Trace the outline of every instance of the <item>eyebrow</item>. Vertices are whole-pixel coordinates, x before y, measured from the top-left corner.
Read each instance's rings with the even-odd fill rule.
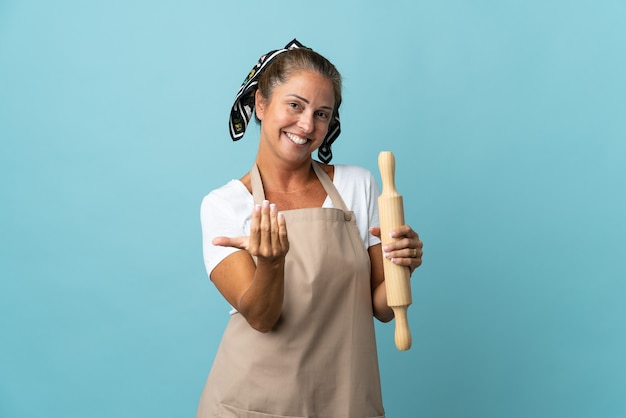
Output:
[[[296,98],[306,103],[306,104],[310,104],[310,102],[306,99],[296,94],[289,94],[286,96],[291,96]],[[333,109],[333,107],[327,106],[321,106],[322,109],[327,109],[332,111]]]

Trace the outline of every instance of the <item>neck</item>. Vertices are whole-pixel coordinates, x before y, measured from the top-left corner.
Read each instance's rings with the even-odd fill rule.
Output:
[[[256,163],[260,173],[266,192],[283,193],[294,193],[306,188],[310,185],[311,181],[318,179],[313,170],[312,163],[312,159],[297,166],[282,166],[279,164],[269,164],[257,158]]]

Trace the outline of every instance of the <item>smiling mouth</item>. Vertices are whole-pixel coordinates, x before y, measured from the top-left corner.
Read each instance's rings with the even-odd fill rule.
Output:
[[[307,143],[308,139],[306,138],[301,137],[288,132],[285,132],[286,136],[294,143],[298,145],[303,145]]]

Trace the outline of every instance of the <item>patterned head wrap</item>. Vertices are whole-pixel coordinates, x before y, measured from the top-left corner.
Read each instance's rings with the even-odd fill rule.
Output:
[[[229,122],[230,134],[233,141],[236,141],[242,138],[250,120],[254,109],[255,101],[255,93],[258,87],[258,80],[263,72],[276,57],[282,53],[295,48],[305,48],[310,50],[295,39],[288,43],[283,49],[271,51],[261,57],[252,69],[242,84],[236,96],[235,101],[230,114]],[[331,146],[340,133],[340,123],[338,111],[336,110],[332,119],[330,122],[327,134],[322,144],[318,150],[318,156],[322,162],[327,163],[331,162],[332,156]]]

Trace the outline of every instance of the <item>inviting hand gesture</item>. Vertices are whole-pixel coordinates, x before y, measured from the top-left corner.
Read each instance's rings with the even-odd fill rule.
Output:
[[[233,247],[246,250],[253,256],[264,261],[271,262],[285,257],[289,249],[286,224],[284,216],[278,212],[276,205],[271,204],[266,199],[262,205],[255,205],[252,214],[250,233],[250,237],[217,237],[213,239],[212,243],[216,245]]]

